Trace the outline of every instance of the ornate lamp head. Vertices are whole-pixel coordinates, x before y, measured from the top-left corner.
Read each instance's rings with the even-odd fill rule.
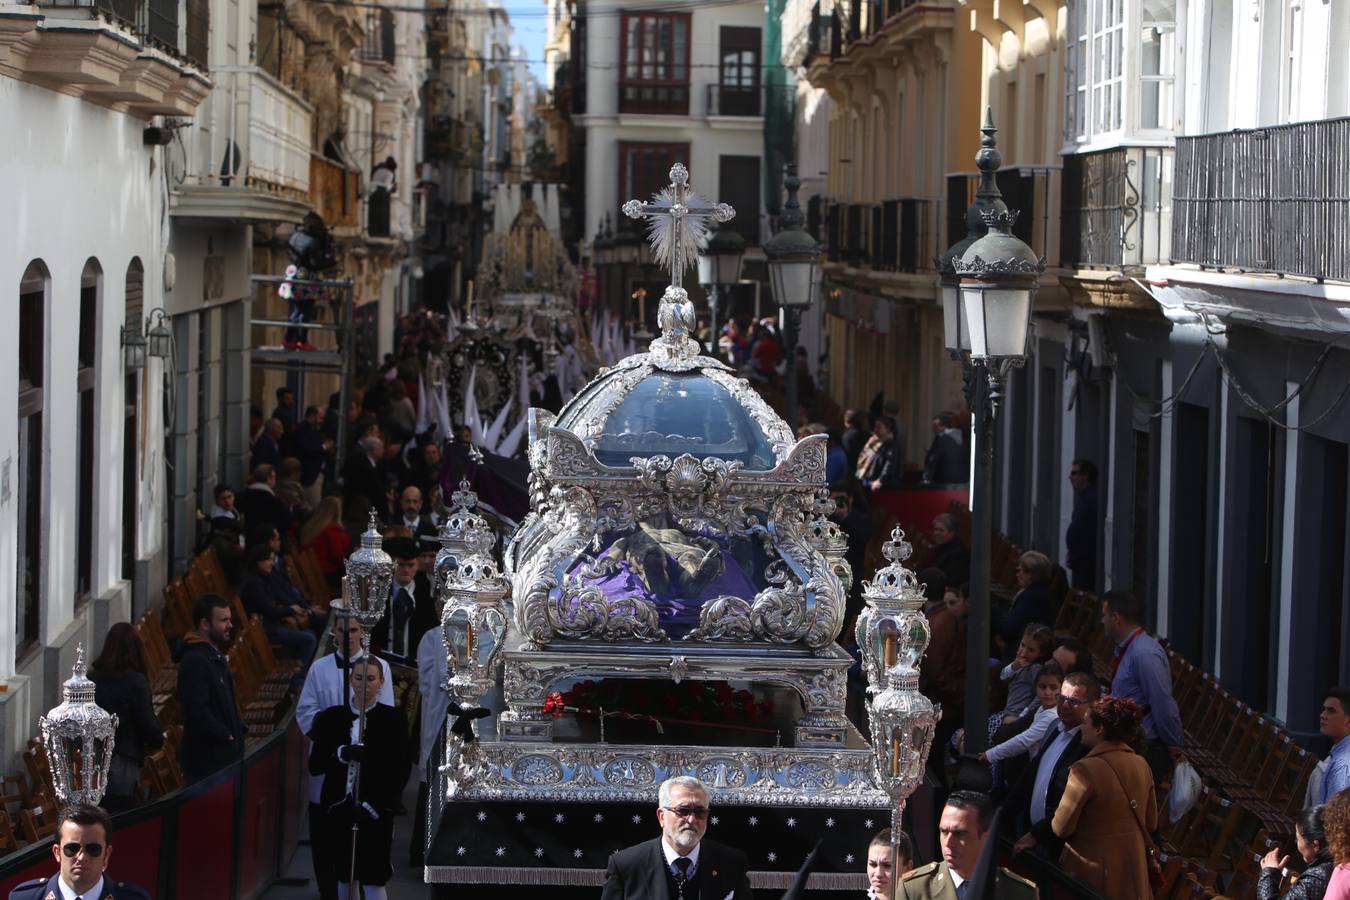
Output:
[[[95,686],[86,676],[83,645],[77,647],[72,677],[63,684],[63,702],[39,718],[40,735],[50,764],[57,800],[62,804],[99,804],[105,792],[113,754],[117,717],[94,704]]]
[[[437,596],[443,597],[455,575],[461,561],[487,537],[487,546],[480,548],[485,552],[491,550],[492,536],[483,517],[473,511],[477,503],[477,496],[466,479],[462,479],[457,490],[450,495],[453,507],[438,532],[438,538],[442,546],[436,557],[433,569],[433,586]],[[478,542],[471,548],[471,540]]]
[[[382,548],[382,540],[375,513],[372,509],[367,531],[362,534],[360,548],[351,555],[347,562],[347,575],[350,591],[350,613],[361,623],[367,635],[377,625],[383,616],[388,602],[394,567],[393,560]]]
[[[494,683],[506,633],[506,617],[500,605],[510,591],[510,583],[502,574],[490,554],[494,542],[491,532],[482,517],[473,514],[463,539],[470,552],[460,560],[456,574],[446,587],[446,601],[442,616],[442,634],[450,665],[449,690],[460,704],[474,705]]]
[[[864,670],[867,676],[869,693],[879,693],[893,675],[897,680],[912,674],[913,688],[917,691],[917,668],[930,638],[928,623],[920,611],[924,600],[924,595],[914,573],[902,565],[913,553],[910,544],[904,540],[904,532],[897,526],[882,551],[890,564],[878,570],[874,579],[865,583],[863,595],[866,605],[856,623],[855,636],[863,657]]]
[[[917,689],[909,690],[889,686],[869,703],[869,711],[874,773],[879,785],[898,806],[906,800],[921,782],[941,711]]]
[[[912,553],[901,529],[897,526],[882,551],[889,561],[864,588],[865,609],[859,616],[856,633],[869,683],[868,692],[877,695],[868,703],[874,774],[879,785],[897,805],[893,809],[893,827],[898,829],[901,805],[921,782],[940,710],[920,692],[918,666],[930,637],[929,625],[921,610],[924,596],[913,573],[901,565]]]

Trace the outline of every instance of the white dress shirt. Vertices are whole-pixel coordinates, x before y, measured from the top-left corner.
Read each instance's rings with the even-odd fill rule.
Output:
[[[674,861],[682,856],[663,836],[661,841],[668,872],[675,872]],[[692,879],[697,871],[699,857],[701,850],[701,844],[696,846],[686,857],[692,862],[687,876]]]
[[[106,876],[101,876],[99,882],[90,890],[83,893],[78,893],[67,883],[63,877],[58,877],[58,884],[63,900],[99,900],[106,880]]]

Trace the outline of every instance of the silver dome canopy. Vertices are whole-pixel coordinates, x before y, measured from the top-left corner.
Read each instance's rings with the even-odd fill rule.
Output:
[[[718,360],[698,355],[698,347],[687,335],[693,321],[680,321],[677,328],[667,325],[649,353],[632,356],[600,374],[562,409],[552,426],[575,434],[604,466],[628,466],[635,457],[690,454],[698,459],[715,458],[738,463],[746,471],[770,471],[786,458],[793,441],[789,427],[748,384]],[[666,321],[694,314],[682,289],[671,287],[662,300],[661,320]]]
[[[591,644],[767,644],[818,652],[833,642],[843,624],[845,596],[824,518],[826,437],[817,434],[794,443],[790,428],[748,383],[719,361],[702,355],[693,337],[694,309],[679,281],[701,231],[688,223],[692,217],[730,219],[730,208],[710,205],[687,192],[687,171],[672,169],[672,186],[647,205],[625,206],[628,214],[671,218],[673,225],[652,229],[657,258],[669,260],[672,282],[662,296],[657,318],[660,333],[647,350],[603,371],[555,416],[545,410],[532,409],[528,428],[532,510],[508,548],[517,631],[533,647]]]

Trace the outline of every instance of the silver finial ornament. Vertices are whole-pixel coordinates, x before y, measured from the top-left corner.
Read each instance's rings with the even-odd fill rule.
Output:
[[[382,548],[382,539],[376,514],[373,508],[370,512],[368,530],[362,534],[360,548],[350,556],[347,562],[348,581],[350,589],[350,613],[361,623],[367,634],[378,624],[384,614],[389,598],[394,568],[393,560]]]
[[[78,643],[72,675],[63,685],[63,702],[39,718],[39,731],[52,774],[57,801],[62,805],[81,804],[97,805],[105,793],[113,755],[117,718],[95,704],[95,684],[87,678],[83,645]]]

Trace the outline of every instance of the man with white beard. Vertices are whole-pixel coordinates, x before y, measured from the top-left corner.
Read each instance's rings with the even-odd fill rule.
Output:
[[[601,900],[751,900],[752,894],[748,874],[748,859],[742,852],[704,838],[710,811],[709,793],[701,781],[691,776],[676,776],[660,784],[657,817],[662,827],[662,836],[620,851],[611,856]]]

